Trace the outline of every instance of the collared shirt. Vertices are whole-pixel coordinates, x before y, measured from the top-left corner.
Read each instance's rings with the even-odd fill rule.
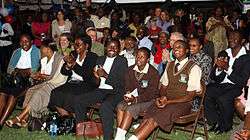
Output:
[[[111,57],[113,58],[107,57],[106,56],[105,64],[104,62],[103,68],[107,74],[109,74],[112,67],[114,61],[116,57]],[[113,89],[113,87],[112,86],[105,83],[106,82],[106,78],[102,77],[100,77],[100,81],[101,79],[99,87],[101,89]]]
[[[76,81],[84,81],[84,78],[83,80],[82,76],[79,75],[72,70],[72,73],[71,80]],[[82,66],[83,63],[85,59],[82,59],[80,62],[80,57],[78,54],[76,61],[77,64],[81,66]]]
[[[19,59],[17,64],[16,67],[17,68],[21,69],[25,69],[32,68],[31,63],[31,55],[32,47],[27,51],[23,51],[25,50],[21,49],[21,55],[20,59]]]
[[[139,73],[142,73],[147,74],[148,73],[149,65],[148,63],[147,63],[142,71],[141,72],[136,64],[135,67],[134,66],[133,70]]]
[[[56,53],[55,51],[54,53],[50,60],[49,59],[49,62],[47,57],[42,58],[41,61],[41,74],[43,74],[50,75],[52,71],[52,65],[54,61],[54,57]]]
[[[99,29],[97,28],[104,28],[106,27],[110,28],[110,19],[107,18],[103,16],[104,17],[100,18],[99,17],[95,15],[91,15],[91,19],[93,22],[95,26],[95,28]],[[97,34],[97,38],[99,38],[103,36],[103,33],[98,31]]]
[[[144,39],[139,40],[139,43],[138,48],[145,47],[149,49],[150,51],[151,49],[153,44],[151,40],[147,37],[142,38]]]
[[[122,55],[127,59],[128,63],[128,67],[129,67],[135,64],[135,55],[134,57],[133,53],[130,53],[125,50],[124,50],[120,52],[120,55]]]
[[[169,22],[160,20],[159,18],[156,23],[156,25],[162,29],[162,31],[168,31],[168,29],[172,24],[172,23],[170,20]]]
[[[199,92],[201,88],[200,87],[201,74],[202,74],[201,68],[197,65],[194,65],[191,69],[190,71],[187,86],[188,84],[187,91],[194,91]],[[167,73],[167,69],[166,69],[161,78],[160,81],[164,86],[167,86],[169,83],[168,75]],[[175,66],[178,62],[179,64],[178,68],[177,66],[178,71],[182,69],[184,65],[188,62],[188,58],[185,58],[185,59],[179,62],[176,58],[175,62]]]
[[[232,68],[233,65],[235,60],[241,56],[245,54],[246,54],[246,50],[243,46],[235,57],[232,56],[232,49],[230,48],[226,49],[226,51],[230,59],[229,60],[229,65],[228,70],[225,71],[224,69],[224,72],[226,72],[226,75],[224,79],[221,83],[229,83],[234,84],[233,82],[228,79],[228,77],[232,72],[233,71]],[[218,71],[218,69],[216,69],[216,75],[219,75],[222,71]]]

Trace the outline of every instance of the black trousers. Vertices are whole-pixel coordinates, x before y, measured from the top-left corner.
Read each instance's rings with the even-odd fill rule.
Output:
[[[118,103],[123,99],[123,95],[116,93],[112,90],[101,89],[97,89],[93,91],[76,97],[78,98],[73,100],[75,100],[74,110],[76,117],[77,124],[78,123],[84,121],[87,119],[86,112],[87,114],[87,108],[92,105],[98,102],[101,102],[102,104],[101,108],[100,109],[100,115],[102,120],[103,126],[104,136],[104,140],[111,140],[113,135],[114,115],[114,111]]]
[[[212,124],[217,123],[219,126],[221,131],[226,131],[231,129],[232,127],[234,108],[234,99],[239,96],[242,92],[242,87],[237,86],[233,84],[226,83],[224,84],[211,84],[207,86],[204,104],[205,104],[205,115],[208,121],[208,123]]]
[[[10,45],[8,46],[0,46],[0,72],[2,73],[6,73],[7,71],[8,63],[9,63],[12,51],[12,47],[14,46]]]

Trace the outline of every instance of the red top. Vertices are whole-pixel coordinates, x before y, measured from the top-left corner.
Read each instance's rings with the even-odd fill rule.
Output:
[[[158,38],[158,34],[163,30],[161,28],[157,26],[158,27],[154,30],[151,28],[149,28],[149,32],[150,38]]]
[[[162,62],[162,53],[164,49],[170,49],[171,48],[169,43],[168,43],[162,48],[159,42],[156,42],[155,47],[157,51],[156,52],[154,56],[154,63],[159,64]]]
[[[32,22],[32,27],[33,33],[37,36],[41,36],[42,32],[43,33],[47,36],[48,36],[49,29],[51,24],[50,22],[42,23],[36,22]],[[34,44],[37,46],[41,46],[41,40],[36,38],[34,40]]]

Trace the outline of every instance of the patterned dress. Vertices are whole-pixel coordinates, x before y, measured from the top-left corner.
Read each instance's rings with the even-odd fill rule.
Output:
[[[202,72],[202,79],[205,83],[207,85],[210,81],[210,80],[209,76],[211,71],[212,65],[212,58],[203,52],[201,50],[200,52],[191,56],[190,55],[190,59],[194,62],[201,68]]]

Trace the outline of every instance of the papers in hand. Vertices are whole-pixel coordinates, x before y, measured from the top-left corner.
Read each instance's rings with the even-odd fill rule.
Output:
[[[129,92],[130,96],[138,97],[138,92],[137,88],[135,89],[130,93]]]
[[[124,95],[125,97],[130,98],[133,96],[136,97],[138,96],[138,92],[137,88],[135,89],[131,92]],[[131,102],[129,102],[128,105],[131,105]]]

